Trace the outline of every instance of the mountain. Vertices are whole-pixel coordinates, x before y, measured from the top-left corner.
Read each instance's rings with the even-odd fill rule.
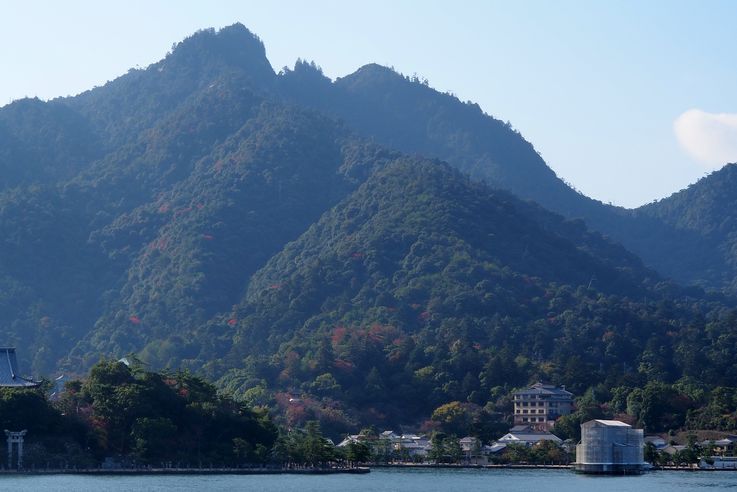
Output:
[[[252,403],[269,405],[297,423],[313,415],[344,431],[362,422],[419,422],[441,404],[454,400],[495,407],[510,388],[539,377],[566,384],[580,394],[596,387],[613,402],[658,380],[689,389],[694,410],[715,385],[728,385],[733,375],[733,299],[669,282],[668,276],[713,288],[729,283],[732,226],[717,204],[730,200],[731,167],[678,195],[634,212],[609,207],[580,195],[557,178],[522,135],[477,108],[375,64],[333,83],[313,64],[303,62],[277,75],[266,58],[263,43],[240,24],[219,30],[202,30],[178,44],[163,60],[79,95],[50,101],[20,100],[0,109],[0,333],[7,344],[20,347],[21,364],[45,375],[58,370],[81,374],[103,355],[119,357],[133,351],[153,367],[184,367],[210,377]],[[291,405],[295,392],[304,403]]]
[[[81,114],[105,136],[112,146],[123,144],[132,136],[153,127],[163,117],[177,110],[186,99],[208,90],[217,90],[218,84],[236,78],[239,87],[254,90],[262,90],[275,82],[276,76],[266,56],[263,43],[240,23],[217,31],[210,29],[199,31],[173,47],[171,52],[162,60],[143,69],[131,69],[126,75],[72,98],[67,98],[62,101]]]
[[[581,221],[570,221],[505,193],[474,182],[444,164],[413,158],[400,158],[374,172],[364,184],[275,256],[253,277],[245,297],[233,312],[211,323],[211,333],[235,328],[230,353],[204,353],[220,369],[231,366],[220,382],[234,392],[253,395],[252,403],[278,405],[282,392],[301,395],[308,412],[339,431],[349,429],[354,421],[398,425],[420,421],[440,405],[455,400],[484,405],[492,394],[505,394],[509,388],[537,379],[557,381],[580,395],[589,386],[645,385],[649,381],[673,381],[701,370],[677,357],[689,348],[680,340],[697,318],[711,317],[714,305],[702,299],[690,298],[645,268],[637,257],[586,229]],[[718,341],[705,339],[696,343],[707,353]],[[294,407],[286,404],[283,410],[289,416]]]
[[[548,208],[568,216],[585,215],[585,211],[600,204],[576,192],[556,176],[530,143],[509,125],[484,113],[477,104],[460,102],[455,96],[438,92],[419,80],[406,77],[389,68],[374,64],[363,66],[355,72],[332,83],[320,73],[316,66],[301,62],[280,77],[279,86],[285,97],[327,112],[345,121],[360,134],[371,136],[383,145],[408,153],[418,153],[443,160],[476,179],[482,180],[496,187],[508,190],[523,198],[533,200]]]
[[[720,232],[710,232],[710,237],[704,239],[702,230],[682,227],[677,219],[668,220],[662,214],[650,212],[656,207],[646,206],[630,210],[601,203],[578,192],[555,175],[534,148],[511,125],[484,113],[477,104],[461,101],[449,94],[440,93],[418,79],[403,76],[391,69],[374,64],[366,65],[352,74],[332,82],[323,75],[314,63],[298,62],[293,69],[285,72],[279,77],[278,86],[282,95],[288,99],[320,110],[346,121],[351,128],[383,145],[410,154],[417,153],[443,160],[474,178],[538,203],[569,218],[581,218],[592,228],[605,234],[640,256],[648,266],[681,283],[698,285],[705,288],[734,290],[737,271],[733,254],[726,253],[722,243],[729,243],[728,235],[737,233],[733,227],[723,225]],[[726,201],[734,201],[737,190],[733,186]],[[711,181],[723,178],[718,174]],[[715,220],[723,216],[718,211]]]
[[[24,99],[5,106],[0,113],[0,189],[10,188],[18,186],[69,179],[82,170],[85,164],[101,155],[100,139],[92,124],[81,115],[64,104],[51,102],[45,103],[37,99]]]
[[[157,238],[155,229],[164,225],[166,214],[150,210],[153,202],[192,173],[196,163],[262,111],[265,101],[259,87],[275,77],[264,55],[263,45],[241,25],[219,31],[203,31],[179,44],[164,60],[146,69],[133,71],[109,84],[77,96],[44,103],[36,100],[21,100],[0,109],[0,137],[9,141],[0,154],[0,167],[4,172],[0,187],[0,277],[5,285],[0,316],[5,322],[5,342],[36,349],[25,353],[36,371],[51,371],[91,329],[107,310],[120,307],[120,292],[133,262],[149,242]]]
[[[29,124],[34,112],[26,109],[21,118],[18,109],[33,104],[22,100],[5,108],[0,119],[0,140],[6,140],[4,162],[26,162],[14,170],[35,178],[44,175],[32,170],[40,166],[68,178],[95,157],[113,156],[112,149],[155,127],[167,114],[172,122],[171,132],[183,127],[176,124],[181,118],[197,119],[196,100],[209,90],[212,94],[209,102],[237,116],[238,106],[230,107],[217,88],[226,87],[248,90],[271,100],[283,100],[323,112],[345,122],[352,131],[377,141],[380,145],[407,153],[417,153],[443,160],[473,177],[508,191],[570,218],[579,218],[642,257],[647,265],[678,282],[716,289],[729,288],[737,271],[719,250],[719,241],[703,241],[698,231],[685,230],[642,209],[630,210],[609,206],[580,194],[557,177],[531,145],[509,125],[482,112],[476,104],[460,101],[452,95],[439,93],[421,81],[402,76],[391,69],[372,64],[331,83],[314,63],[298,62],[293,69],[276,75],[266,58],[263,43],[240,24],[219,30],[204,30],[176,45],[167,57],[143,70],[134,70],[100,88],[46,105],[37,100],[35,113],[55,111],[58,115],[45,117],[44,124]],[[21,135],[29,142],[60,141],[58,147],[34,150],[32,145],[19,146],[10,134]],[[22,129],[49,126],[75,132],[74,136],[47,132],[49,139]],[[57,163],[43,165],[43,159],[56,158]],[[69,155],[69,149],[83,152],[81,156]],[[709,257],[707,263],[695,259]]]
[[[657,223],[666,224],[672,233],[669,237],[653,231],[642,233],[650,242],[661,241],[661,246],[658,250],[663,263],[668,262],[663,269],[680,270],[680,277],[689,282],[709,287],[720,286],[731,292],[737,292],[737,218],[735,214],[737,203],[737,164],[728,164],[720,170],[712,173],[691,186],[664,199],[638,208],[635,213]]]
[[[294,239],[325,211],[349,193],[372,167],[380,165],[386,152],[352,139],[332,122],[314,114],[266,104],[252,119],[196,164],[190,175],[151,201],[118,218],[99,233],[98,240],[111,256],[126,259],[127,274],[112,303],[83,344],[82,354],[141,352],[146,359],[163,365],[176,364],[198,352],[187,333],[222,311],[229,310],[245,289],[252,274],[288,242]]]

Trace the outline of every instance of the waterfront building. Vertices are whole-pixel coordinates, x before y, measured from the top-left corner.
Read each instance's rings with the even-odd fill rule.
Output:
[[[459,440],[459,443],[464,456],[464,462],[467,464],[487,464],[487,460],[483,453],[483,443],[479,438],[472,436],[468,436]]]
[[[395,445],[395,451],[399,452],[399,455],[403,457],[405,456],[412,459],[421,459],[426,457],[432,447],[431,442],[426,436],[420,436],[412,434],[410,435],[402,435]]]
[[[687,449],[687,445],[679,445],[671,444],[673,445],[668,445],[663,448],[659,450],[668,455],[672,458],[673,457],[678,453],[683,451]]]
[[[37,387],[41,383],[25,377],[19,375],[15,348],[9,347],[0,347],[0,387],[17,387],[22,388]]]
[[[336,446],[339,448],[343,448],[348,446],[352,443],[358,443],[364,440],[362,435],[348,435]]]
[[[634,429],[629,425],[623,422],[614,420],[592,420],[581,424],[581,442],[576,447],[576,461],[573,465],[574,470],[582,473],[605,474],[628,474],[639,473],[645,468],[644,455],[644,437],[642,429]]]
[[[484,445],[483,450],[484,455],[489,456],[498,455],[504,452],[507,448],[507,444],[496,442],[489,445]]]
[[[386,430],[380,433],[379,438],[382,439],[386,439],[392,442],[396,442],[401,436],[397,434],[392,430]]]
[[[363,442],[371,446],[375,453],[383,455],[394,452],[402,459],[416,459],[424,458],[428,453],[431,447],[431,442],[426,436],[413,434],[398,434],[390,430],[379,433],[379,436],[370,437],[360,434],[346,436],[344,440],[337,444],[337,447],[342,448],[346,447],[352,442]]]
[[[539,429],[548,430],[552,428],[557,418],[571,413],[573,406],[573,395],[562,386],[547,385],[539,382],[526,389],[517,391],[513,393],[514,409],[514,425],[528,425]]]
[[[512,427],[509,432],[497,440],[496,442],[502,444],[522,444],[527,446],[531,446],[543,441],[551,441],[558,445],[562,443],[562,439],[547,431],[542,431],[526,425],[520,425]]]
[[[737,457],[731,456],[713,456],[709,457],[702,457],[699,463],[699,468],[710,470],[737,470]]]
[[[716,440],[706,440],[701,442],[700,444],[704,449],[711,447],[713,451],[714,455],[725,456],[735,456],[735,444],[737,444],[737,436],[733,435],[727,435],[726,437]]]
[[[661,436],[657,435],[645,435],[644,440],[645,444],[650,444],[654,446],[657,450],[661,450],[668,446],[668,441]]]
[[[466,453],[471,453],[478,452],[482,449],[482,445],[481,441],[476,437],[472,436],[468,436],[459,440],[459,443],[463,452]]]

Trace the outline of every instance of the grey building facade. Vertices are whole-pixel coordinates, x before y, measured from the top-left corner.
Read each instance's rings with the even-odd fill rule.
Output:
[[[581,442],[576,447],[576,462],[572,465],[575,471],[583,473],[606,474],[633,474],[642,472],[646,464],[644,460],[644,435],[642,429],[634,429],[628,424],[614,420],[591,420],[581,425]]]

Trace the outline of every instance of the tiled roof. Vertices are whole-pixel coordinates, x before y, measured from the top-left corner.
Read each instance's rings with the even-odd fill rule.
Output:
[[[536,383],[528,388],[514,392],[515,395],[552,395],[560,397],[572,398],[574,394],[569,391],[566,391],[565,387],[561,386],[555,386],[551,384]]]
[[[485,450],[491,453],[495,453],[500,451],[506,448],[507,446],[506,444],[500,443],[496,443],[489,446],[484,446]]]
[[[511,433],[530,433],[534,431],[534,429],[529,425],[514,425],[510,430]]]
[[[5,347],[0,347],[0,387],[34,387],[39,385],[41,383],[23,377],[18,374],[17,362],[15,348]]]
[[[553,441],[559,443],[563,441],[556,436],[548,432],[513,433],[511,432],[496,441],[499,442],[505,443],[512,442],[518,442],[535,443],[541,441]]]
[[[572,393],[566,391],[564,387],[558,387],[553,385],[549,385],[541,383],[536,383],[529,388],[522,390],[517,391],[513,394],[520,395],[554,395],[558,396],[573,397]]]

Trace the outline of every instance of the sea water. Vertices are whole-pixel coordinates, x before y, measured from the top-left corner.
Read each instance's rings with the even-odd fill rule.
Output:
[[[737,489],[737,472],[717,471],[708,472],[656,471],[637,476],[596,476],[578,475],[568,470],[522,469],[380,469],[364,475],[182,475],[95,476],[91,475],[70,475],[0,476],[0,490],[44,492],[59,491],[67,492],[88,491],[224,491],[345,492],[364,491],[441,492],[456,491],[563,492],[682,491]]]

